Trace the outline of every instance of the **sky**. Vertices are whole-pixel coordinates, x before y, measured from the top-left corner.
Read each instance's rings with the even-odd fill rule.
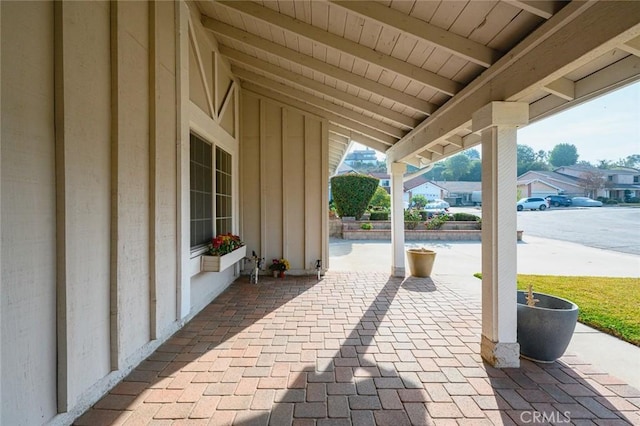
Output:
[[[529,125],[518,130],[518,143],[530,146],[536,152],[540,150],[549,151],[557,144],[568,143],[576,146],[580,161],[584,160],[595,164],[600,160],[616,161],[633,154],[640,154],[640,81],[569,109],[550,117]],[[352,149],[363,149],[366,147],[355,143]],[[384,159],[383,154],[377,154],[380,160]]]
[[[578,161],[582,160],[596,163],[600,160],[606,160],[615,161],[633,154],[640,154],[640,81],[633,84],[529,125],[518,130],[518,143],[530,146],[536,151],[541,150],[549,151],[556,145],[560,143],[567,143],[575,145],[579,156]]]

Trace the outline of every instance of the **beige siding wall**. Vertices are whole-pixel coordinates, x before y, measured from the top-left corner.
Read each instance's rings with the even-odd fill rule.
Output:
[[[59,318],[59,331],[67,337],[58,343],[62,345],[60,360],[65,364],[59,375],[61,384],[66,383],[69,391],[60,393],[60,408],[66,410],[67,405],[74,405],[84,390],[111,371],[109,352],[110,348],[109,308],[110,282],[110,235],[111,117],[110,104],[103,101],[110,98],[110,9],[107,3],[63,3],[56,18],[56,28],[65,27],[56,34],[56,60],[62,72],[58,74],[56,89],[56,116],[58,160],[57,167],[58,211],[59,255],[58,285],[60,297],[64,297],[60,307],[67,315]],[[86,374],[67,375],[66,371],[77,370]]]
[[[292,273],[313,272],[317,258],[323,260],[323,265],[327,266],[327,220],[326,213],[327,179],[327,139],[326,122],[317,117],[280,104],[247,91],[243,91],[241,110],[241,166],[242,228],[249,250],[254,250],[266,259],[268,265],[273,258],[286,257],[291,263]]]
[[[198,16],[183,3],[165,2],[0,2],[1,95],[0,99],[1,199],[1,260],[0,361],[1,389],[0,425],[69,424],[151,352],[237,277],[234,267],[218,274],[186,270],[200,259],[183,243],[189,239],[189,130],[194,131],[234,155],[234,186],[237,215],[239,173],[236,106],[231,99],[222,117],[212,108],[198,106],[189,99],[214,99],[214,71],[233,86],[232,95],[237,98],[239,89],[226,64],[215,63],[215,42],[202,30]],[[189,90],[193,76],[189,60],[189,19],[206,58],[194,74],[198,79],[203,71],[209,80],[208,92]]]
[[[2,392],[0,425],[28,425],[41,424],[51,419],[56,413],[56,292],[55,169],[53,51],[53,4],[9,2],[2,1],[1,6],[1,95],[2,100],[1,161],[1,273],[1,379]]]
[[[113,182],[117,193],[114,208],[115,233],[116,239],[113,253],[116,266],[116,281],[125,285],[117,285],[117,294],[111,301],[117,305],[118,316],[114,319],[113,330],[118,341],[113,350],[118,352],[114,363],[121,363],[149,340],[150,333],[149,320],[149,236],[148,216],[149,196],[149,70],[148,4],[143,2],[120,2],[115,4],[117,24],[115,38],[117,53],[114,75],[117,97],[117,107],[114,118],[114,159],[116,163]]]
[[[155,338],[162,330],[166,330],[177,317],[177,297],[176,288],[177,266],[177,183],[176,179],[177,171],[176,138],[177,133],[176,112],[176,68],[175,7],[172,2],[156,2],[156,30],[157,38],[155,43],[157,55],[156,70],[155,121],[155,130],[152,141],[155,146],[151,164],[153,168],[152,183],[155,213],[154,231],[151,242],[155,244],[155,249],[150,252],[156,255],[152,261],[154,290],[151,298],[156,300],[151,324],[158,330],[151,335]]]

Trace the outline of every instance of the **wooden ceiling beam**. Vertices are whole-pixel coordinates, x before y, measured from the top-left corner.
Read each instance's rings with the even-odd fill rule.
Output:
[[[223,46],[219,46],[220,53],[226,57],[231,61],[269,74],[276,77],[285,79],[298,86],[306,88],[346,103],[353,106],[388,119],[404,127],[411,129],[417,125],[416,121],[412,118],[374,103],[365,100],[291,71],[286,70],[280,67],[233,49]]]
[[[390,161],[400,161],[424,150],[427,145],[450,136],[469,125],[473,113],[493,101],[499,100],[517,102],[535,94],[548,84],[587,64],[597,58],[635,38],[640,31],[640,2],[583,2],[573,1],[568,4],[472,82],[458,95],[451,99],[436,112],[386,152]]]
[[[568,79],[564,77],[549,83],[543,89],[547,92],[568,101],[571,101],[575,99],[575,83]]]
[[[508,0],[508,2],[521,9],[543,18],[546,19],[550,19],[556,12],[562,8],[562,2],[558,1],[542,0]]]
[[[359,15],[367,19],[373,20],[385,26],[396,29],[404,33],[434,45],[445,50],[454,55],[477,64],[486,68],[493,64],[501,56],[498,52],[486,46],[421,20],[408,15],[376,2],[354,1],[334,1],[332,3],[348,11]]]
[[[305,23],[266,7],[261,6],[253,2],[235,1],[218,1],[216,3],[268,24],[276,26],[299,36],[360,59],[372,64],[386,69],[391,72],[398,74],[448,95],[452,96],[461,90],[463,86],[459,83],[424,69],[388,55],[383,54],[374,50],[309,24]]]
[[[337,124],[335,123],[329,123],[329,132],[337,134],[347,138],[351,141],[356,142],[383,153],[388,149],[388,147],[376,140],[366,135]]]
[[[437,109],[436,105],[389,87],[336,66],[327,63],[276,43],[272,42],[254,34],[239,29],[217,20],[203,16],[202,21],[204,27],[215,34],[241,43],[247,46],[261,50],[266,53],[275,55],[286,60],[345,83],[380,96],[409,108],[421,114],[430,115]]]
[[[640,57],[640,36],[621,44],[620,48],[625,51],[636,56]]]

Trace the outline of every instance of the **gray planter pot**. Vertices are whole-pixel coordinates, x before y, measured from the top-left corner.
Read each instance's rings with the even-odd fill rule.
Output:
[[[578,317],[578,306],[570,301],[550,295],[533,292],[535,298],[540,300],[534,307],[528,306],[526,302],[526,291],[518,291],[517,298],[517,340],[520,345],[521,356],[539,362],[553,362],[563,355],[571,340]]]

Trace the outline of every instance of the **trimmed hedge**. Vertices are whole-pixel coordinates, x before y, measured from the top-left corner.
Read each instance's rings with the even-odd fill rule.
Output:
[[[352,216],[358,219],[363,215],[369,204],[371,199],[379,185],[379,179],[369,176],[357,174],[347,174],[343,175],[335,176],[331,179],[331,188],[335,204],[340,217],[348,217]]]
[[[370,220],[373,221],[385,221],[389,220],[389,212],[387,211],[372,211],[370,214]]]
[[[461,212],[457,213],[453,213],[453,220],[456,221],[476,221],[480,218],[477,216],[472,214]]]

